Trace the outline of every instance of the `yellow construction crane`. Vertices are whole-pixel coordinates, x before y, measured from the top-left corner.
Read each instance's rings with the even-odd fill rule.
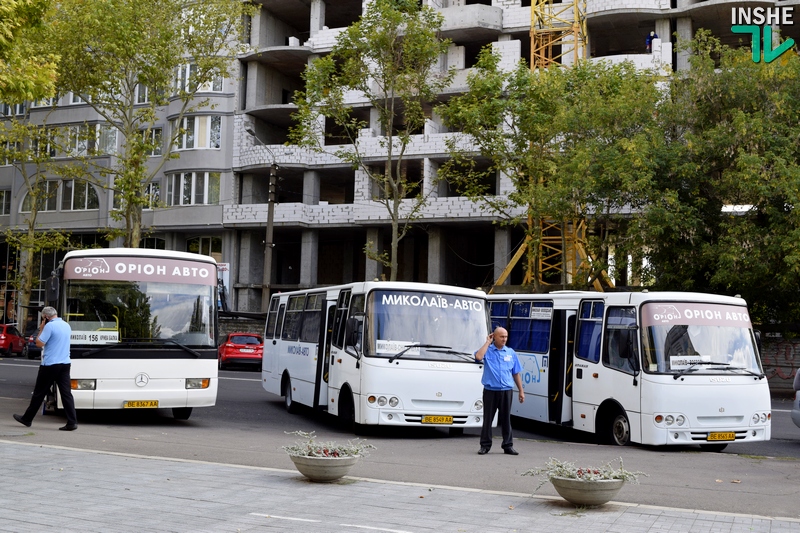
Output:
[[[541,69],[577,63],[586,53],[586,0],[575,0],[560,2],[549,0],[535,0],[531,9],[531,69]],[[587,279],[591,271],[591,261],[586,248],[586,224],[584,220],[541,220],[540,228],[539,252],[535,263],[529,260],[523,281],[523,285],[530,285],[537,276],[540,284],[546,284],[545,279],[552,279],[556,274],[563,284],[571,284],[577,279]],[[502,285],[520,259],[529,249],[532,238],[528,235],[496,281],[494,286]],[[603,291],[604,287],[614,287],[606,272],[602,272],[591,281],[597,291]],[[536,222],[528,218],[529,227]],[[489,292],[495,291],[493,286]]]

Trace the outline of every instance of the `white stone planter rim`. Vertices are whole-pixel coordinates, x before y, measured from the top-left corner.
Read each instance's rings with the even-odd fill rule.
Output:
[[[570,478],[555,477],[550,477],[551,483],[562,498],[576,505],[600,505],[606,503],[614,498],[626,481],[621,479],[585,480]]]

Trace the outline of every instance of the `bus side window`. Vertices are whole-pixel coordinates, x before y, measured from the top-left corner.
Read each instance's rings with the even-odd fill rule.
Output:
[[[279,300],[278,296],[272,298],[269,309],[265,332],[265,338],[273,338],[275,332],[278,312]]]
[[[284,319],[284,326],[281,339],[285,340],[298,340],[300,335],[305,299],[305,295],[298,295],[290,297],[287,303],[287,307]]]
[[[275,331],[276,337],[279,338],[281,337],[285,308],[285,304],[281,304],[279,308],[276,322]]]
[[[606,319],[605,344],[602,358],[604,365],[631,373],[636,371],[635,357],[637,353],[635,347],[633,332],[636,325],[635,308],[631,307],[610,307]]]
[[[583,301],[581,303],[577,335],[578,343],[576,352],[576,356],[581,359],[596,363],[600,361],[602,322],[604,303],[601,301]]]
[[[491,332],[498,327],[508,328],[508,314],[510,305],[508,301],[494,301],[490,303],[490,312],[489,312],[491,323]]]
[[[333,328],[333,337],[332,344],[338,348],[344,348],[345,322],[350,301],[351,290],[344,290],[339,295],[337,299],[336,309]]]

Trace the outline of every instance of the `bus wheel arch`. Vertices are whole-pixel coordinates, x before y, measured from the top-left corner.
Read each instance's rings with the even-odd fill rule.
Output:
[[[596,432],[602,443],[620,446],[625,446],[631,443],[631,427],[630,422],[624,410],[617,402],[611,401],[606,401],[601,406],[598,412],[596,423]]]
[[[291,378],[287,372],[284,372],[281,383],[281,389],[282,395],[284,399],[284,405],[287,412],[292,414],[297,412],[297,403],[293,401]]]
[[[181,408],[172,408],[173,418],[177,420],[188,420],[192,413],[193,407],[183,407]]]

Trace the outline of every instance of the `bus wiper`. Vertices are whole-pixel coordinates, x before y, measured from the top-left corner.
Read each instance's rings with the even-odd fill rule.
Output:
[[[155,341],[162,344],[173,344],[193,355],[197,358],[201,358],[201,354],[195,350],[185,345],[171,339],[141,338],[131,338],[115,344],[108,344],[88,351],[83,354],[85,356],[89,356],[107,350],[123,347],[133,347],[151,344]]]
[[[460,352],[455,350],[449,349],[432,349],[431,352],[438,353],[444,353],[450,355],[455,355],[459,356],[463,359],[468,361],[475,362],[474,356],[467,352]]]
[[[729,363],[712,362],[708,361],[698,361],[683,369],[673,376],[673,379],[676,380],[680,377],[686,374],[698,371],[698,366],[712,366],[716,365],[723,366],[727,366]]]
[[[413,348],[433,348],[450,349],[449,346],[436,345],[430,344],[412,344],[407,346],[402,350],[388,359],[388,362],[391,363],[396,359],[400,357]]]
[[[767,376],[763,373],[757,373],[750,370],[742,367],[731,366],[729,367],[728,366],[714,370],[737,371],[741,371],[753,376],[757,377],[761,380]]]

